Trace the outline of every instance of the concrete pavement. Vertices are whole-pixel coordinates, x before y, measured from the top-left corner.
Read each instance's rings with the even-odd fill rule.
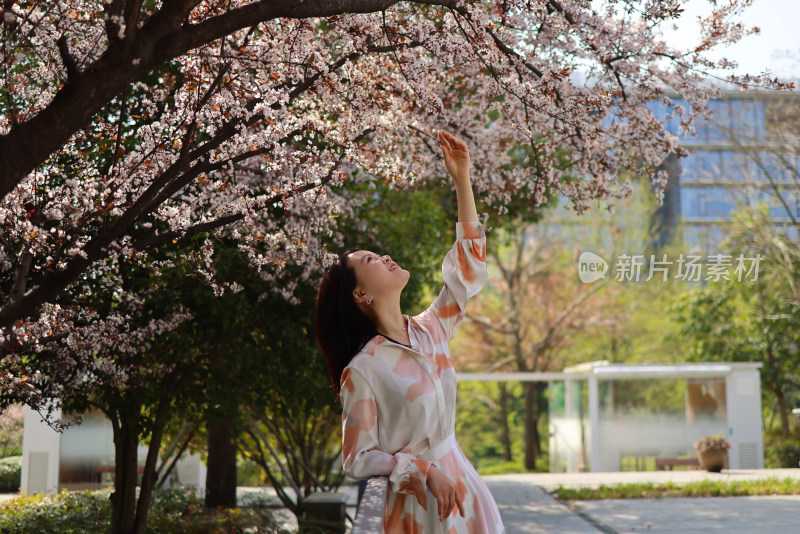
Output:
[[[504,480],[495,480],[495,477],[482,477],[495,499],[508,534],[552,533],[567,534],[597,534],[597,529],[579,515],[571,510],[563,503],[555,499],[542,488],[524,481]]]
[[[578,501],[574,504],[583,514],[587,514],[601,527],[603,532],[623,534],[645,532],[659,534],[744,533],[758,533],[763,534],[800,532],[800,496],[728,497],[641,499],[586,501]]]
[[[513,481],[542,487],[549,491],[556,489],[559,485],[571,488],[589,488],[603,485],[607,486],[628,483],[662,483],[667,482],[686,483],[704,480],[755,480],[769,478],[776,478],[781,479],[792,478],[800,481],[800,468],[792,469],[773,469],[725,470],[721,473],[713,473],[701,470],[633,472],[584,473],[527,473],[500,475],[482,476],[485,481]]]
[[[800,469],[777,469],[773,470],[727,470],[722,473],[711,473],[704,471],[682,471],[552,474],[547,473],[496,475],[482,477],[494,495],[509,534],[528,533],[593,533],[604,532],[608,534],[642,532],[673,534],[677,533],[698,534],[702,532],[747,533],[757,532],[763,534],[790,532],[800,532],[800,496],[728,497],[641,499],[581,501],[574,502],[574,511],[542,490],[552,491],[559,486],[575,488],[629,483],[664,482],[686,483],[701,480],[756,480],[774,477],[780,479],[791,478],[800,480]]]

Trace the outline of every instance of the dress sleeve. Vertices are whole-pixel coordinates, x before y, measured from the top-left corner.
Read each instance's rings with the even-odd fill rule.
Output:
[[[463,319],[466,309],[467,301],[483,287],[488,279],[488,272],[486,264],[486,240],[485,231],[482,224],[477,222],[457,222],[456,227],[456,241],[445,257],[442,266],[444,286],[430,307],[424,314],[434,314],[443,328],[446,342],[449,342]]]
[[[343,407],[342,424],[342,454],[343,470],[347,476],[355,480],[364,479],[377,475],[388,475],[392,490],[400,493],[415,494],[422,507],[427,510],[426,480],[430,466],[437,464],[417,458],[413,455],[405,452],[388,453],[380,449],[378,437],[378,409],[375,395],[370,384],[358,370],[348,367],[342,372],[340,398]]]

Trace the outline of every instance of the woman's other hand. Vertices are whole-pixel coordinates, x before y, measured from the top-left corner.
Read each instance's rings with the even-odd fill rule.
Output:
[[[458,491],[457,484],[447,475],[433,465],[431,465],[427,477],[426,483],[434,496],[438,504],[438,510],[440,521],[442,521],[452,513],[453,507],[457,505],[463,518],[465,516],[465,511],[463,505],[462,498]]]
[[[440,129],[438,135],[440,144],[444,157],[447,170],[453,180],[457,183],[462,181],[469,180],[470,156],[466,144],[452,135]]]

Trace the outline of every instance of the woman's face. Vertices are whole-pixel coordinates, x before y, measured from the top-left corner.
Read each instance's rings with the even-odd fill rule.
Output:
[[[355,269],[357,285],[354,295],[356,302],[365,302],[366,295],[372,295],[375,300],[383,301],[385,297],[390,297],[401,292],[410,277],[410,273],[393,262],[389,255],[380,256],[368,250],[358,250],[348,255],[348,263]]]

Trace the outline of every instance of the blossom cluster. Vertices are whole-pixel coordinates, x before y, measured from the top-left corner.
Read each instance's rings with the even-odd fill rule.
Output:
[[[56,342],[77,366],[96,375],[128,372],[109,368],[88,349],[128,351],[140,347],[146,332],[165,331],[186,316],[157,319],[142,331],[128,331],[124,312],[100,315],[81,303],[99,292],[113,292],[120,302],[137,303],[146,297],[121,285],[123,267],[132,264],[157,273],[170,262],[154,258],[151,251],[200,235],[186,258],[219,294],[241,286],[217,283],[213,267],[214,237],[234,237],[260,275],[291,301],[296,280],[288,277],[286,265],[300,266],[304,279],[312,279],[336,256],[321,244],[342,242],[335,218],[349,215],[370,191],[355,194],[347,185],[380,181],[403,189],[444,178],[435,131],[443,128],[468,142],[475,191],[486,201],[501,208],[516,195],[541,205],[552,191],[567,197],[578,214],[599,198],[610,203],[631,193],[631,185],[617,180],[621,169],[637,168],[649,173],[661,198],[667,173],[655,170],[669,153],[683,155],[678,138],[666,130],[645,104],[659,100],[681,118],[681,133],[691,135],[695,118],[707,114],[706,101],[720,92],[701,73],[733,63],[706,55],[713,47],[734,42],[748,31],[735,19],[747,1],[731,0],[703,21],[700,42],[679,50],[666,45],[658,29],[679,16],[679,2],[608,1],[598,10],[585,0],[487,1],[405,3],[364,11],[295,16],[296,3],[243,1],[141,2],[139,12],[129,13],[123,1],[59,0],[5,2],[0,10],[0,151],[31,139],[30,126],[45,117],[59,117],[37,133],[37,146],[58,146],[19,177],[0,167],[0,283],[6,296],[0,307],[0,354],[43,350]],[[730,77],[732,83],[782,88],[781,82],[758,76]],[[33,374],[5,376],[2,387],[23,391]],[[664,94],[676,90],[692,108],[683,110]],[[64,381],[87,374],[64,372]]]

